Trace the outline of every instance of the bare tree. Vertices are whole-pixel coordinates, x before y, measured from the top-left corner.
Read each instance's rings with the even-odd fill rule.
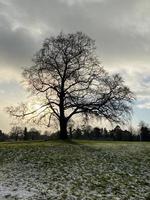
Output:
[[[134,95],[129,88],[125,86],[123,81],[119,74],[111,76],[101,67],[98,57],[95,54],[95,41],[90,38],[81,32],[78,32],[74,34],[65,34],[61,33],[56,37],[51,37],[45,40],[41,49],[36,54],[33,59],[34,65],[25,69],[23,73],[25,84],[26,82],[27,87],[34,97],[40,101],[40,107],[29,112],[26,103],[16,107],[10,107],[6,110],[13,116],[19,117],[23,119],[28,116],[32,116],[28,119],[38,123],[47,123],[47,126],[50,126],[50,122],[54,119],[59,122],[60,132],[60,139],[67,139],[67,127],[69,120],[76,115],[103,117],[112,122],[123,122],[123,120],[128,118],[131,113],[131,105],[134,99]]]
[[[10,138],[17,140],[16,141],[23,136],[23,131],[21,127],[17,126],[13,126],[11,129],[10,134]]]

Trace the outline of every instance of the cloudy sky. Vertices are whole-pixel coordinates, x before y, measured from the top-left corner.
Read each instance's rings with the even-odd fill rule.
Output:
[[[136,94],[137,100],[134,109],[134,113],[132,121],[133,124],[137,124],[141,119],[148,123],[150,122],[150,11],[150,0],[62,0],[0,0],[0,129],[7,131],[9,130],[11,120],[4,111],[4,107],[11,105],[15,105],[19,102],[24,100],[26,94],[20,83],[22,67],[29,66],[32,64],[31,60],[36,51],[40,49],[42,43],[45,38],[57,34],[61,31],[66,33],[71,32],[82,31],[86,33],[92,38],[96,40],[97,48],[97,53],[103,65],[110,73],[120,72],[127,84]]]

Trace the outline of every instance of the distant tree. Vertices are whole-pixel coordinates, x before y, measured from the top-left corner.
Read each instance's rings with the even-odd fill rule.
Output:
[[[120,126],[118,124],[114,129],[114,131],[115,135],[114,133],[115,140],[122,140],[122,134],[123,132]]]
[[[86,125],[88,126],[85,126],[82,130],[84,137],[84,138],[88,139],[92,139],[92,127],[90,125]]]
[[[150,129],[148,128],[148,124],[147,126],[142,120],[139,125],[140,129],[140,140],[143,141],[150,141]]]
[[[84,137],[84,135],[83,130],[82,130],[79,128],[78,127],[75,131],[74,129],[73,136],[75,139],[82,139],[80,138]]]
[[[122,133],[122,140],[125,141],[132,141],[134,136],[133,137],[133,133],[127,130],[124,130]]]
[[[113,140],[121,140],[122,138],[122,130],[118,124],[114,129],[110,131],[110,135]]]
[[[95,127],[92,132],[93,134],[93,138],[96,139],[100,139],[102,136],[102,132],[100,128],[96,127]]]
[[[0,141],[6,141],[4,140],[8,139],[7,135],[2,132],[2,130],[0,130]]]
[[[23,138],[24,140],[28,140],[29,139],[29,135],[26,127],[25,126],[23,133]]]
[[[28,133],[28,134],[30,138],[30,139],[35,140],[41,139],[40,138],[40,131],[36,130],[38,129],[32,128],[31,128],[29,132]]]
[[[40,101],[40,106],[32,110],[25,104],[15,107],[10,107],[6,109],[12,116],[19,117],[23,119],[28,116],[28,120],[29,120],[38,124],[47,122],[47,126],[50,126],[50,123],[53,119],[59,122],[60,132],[59,130],[59,137],[65,140],[68,136],[68,122],[76,115],[89,116],[108,119],[111,122],[115,122],[119,123],[128,118],[131,113],[131,104],[135,97],[128,87],[125,86],[123,81],[119,74],[110,76],[100,65],[99,59],[95,54],[95,42],[89,37],[81,32],[78,32],[74,34],[65,34],[61,33],[57,36],[48,38],[44,41],[43,46],[36,54],[33,59],[34,64],[30,67],[25,69],[23,73],[25,83],[32,96]]]
[[[22,128],[18,126],[13,126],[11,129],[10,134],[10,138],[16,140],[16,141],[20,139],[18,138],[22,138],[23,132]]]

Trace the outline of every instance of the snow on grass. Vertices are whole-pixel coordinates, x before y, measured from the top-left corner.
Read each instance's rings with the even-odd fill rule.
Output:
[[[37,143],[4,144],[0,144],[0,200],[10,200],[14,199],[19,200],[66,200],[98,200],[150,200],[150,143],[129,143],[125,142],[120,143],[114,142],[85,142],[87,141],[76,144],[62,143],[53,142]]]

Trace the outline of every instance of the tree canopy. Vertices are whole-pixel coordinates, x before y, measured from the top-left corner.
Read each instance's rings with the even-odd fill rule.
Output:
[[[18,117],[23,119],[27,117],[31,121],[35,122],[38,124],[43,123],[50,127],[51,120],[59,122],[60,132],[60,139],[67,139],[67,126],[69,121],[76,115],[89,116],[108,119],[111,122],[115,122],[119,123],[124,121],[130,116],[132,108],[132,103],[134,99],[134,95],[129,88],[125,86],[122,77],[118,74],[110,75],[101,67],[99,59],[95,53],[96,48],[95,41],[85,34],[78,32],[77,33],[69,34],[60,33],[58,36],[45,39],[42,48],[37,52],[33,58],[33,66],[25,68],[23,72],[24,82],[34,98],[40,102],[38,107],[34,107],[32,111],[27,104],[22,104],[16,107],[10,107],[6,110],[13,116]]]

